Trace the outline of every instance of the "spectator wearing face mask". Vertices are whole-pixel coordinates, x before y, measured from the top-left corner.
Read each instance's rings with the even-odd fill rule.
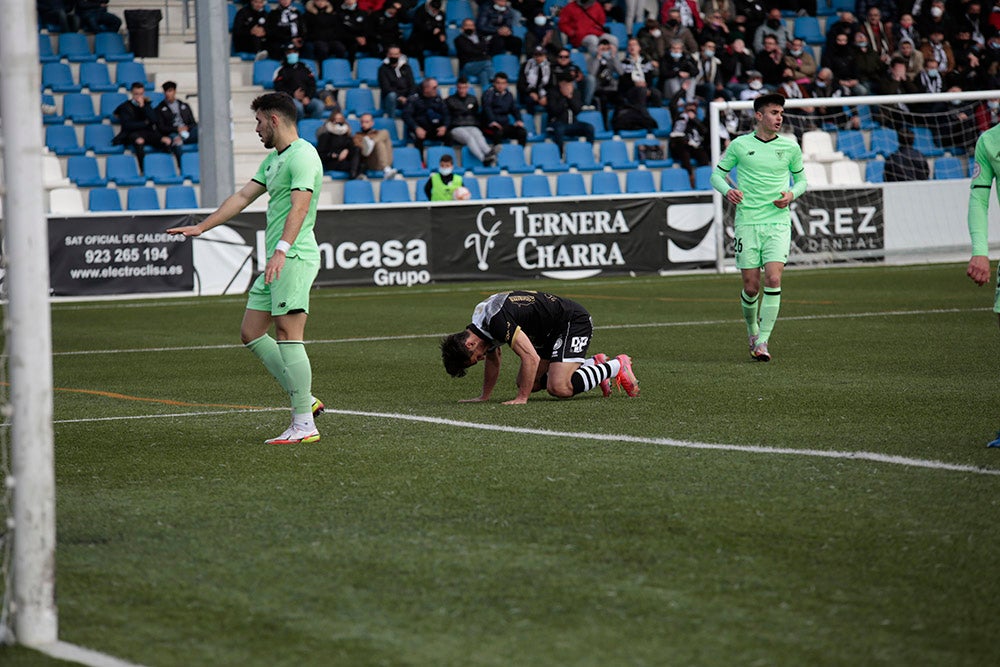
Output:
[[[606,39],[602,39],[599,43],[597,55],[588,58],[588,70],[595,83],[595,93],[594,98],[601,113],[605,126],[607,126],[610,109],[620,104],[620,98],[618,94],[618,82],[623,73],[622,65],[616,49]]]
[[[385,56],[387,45],[404,43],[399,21],[402,17],[402,3],[398,0],[388,0],[382,9],[370,14],[367,29],[367,34],[369,38],[369,53],[375,56]]]
[[[471,19],[465,19],[461,26],[461,33],[455,38],[454,43],[461,76],[471,80],[476,80],[482,85],[492,81],[494,76],[488,41],[477,33],[475,22]]]
[[[350,128],[342,112],[336,111],[328,119],[317,131],[317,151],[322,162],[324,171],[339,171],[348,173],[351,180],[358,177],[360,173],[360,152],[352,136]]]
[[[795,80],[800,86],[804,86],[811,82],[817,70],[817,65],[813,56],[804,47],[804,42],[801,38],[796,38],[791,41],[788,49],[785,54],[784,63],[787,68],[791,69]]]
[[[689,27],[683,24],[680,11],[675,8],[667,12],[665,20],[661,18],[663,36],[668,45],[674,40],[679,40],[683,43],[685,53],[692,54],[698,51],[698,43],[693,30]]]
[[[742,101],[748,101],[753,100],[767,92],[764,88],[762,74],[756,70],[751,70],[746,73],[747,81],[747,86],[740,93],[738,98]]]
[[[860,85],[864,86],[870,94],[879,94],[878,87],[879,80],[883,78],[886,70],[886,65],[872,48],[865,33],[859,31],[855,36],[854,49],[854,58],[857,75]]]
[[[448,55],[447,26],[444,11],[442,7],[442,0],[427,0],[415,10],[413,17],[413,29],[406,47],[406,52],[420,58],[426,50],[433,55]]]
[[[510,53],[518,55],[522,53],[523,41],[513,33],[513,29],[517,22],[517,13],[511,10],[508,4],[508,0],[493,0],[491,4],[481,4],[475,23],[478,35],[488,41],[490,54]]]
[[[452,201],[456,190],[464,185],[462,176],[454,173],[454,161],[451,155],[444,154],[440,157],[438,169],[434,171],[424,184],[424,192],[429,201]]]
[[[555,81],[551,64],[543,47],[537,47],[531,57],[524,61],[517,82],[518,98],[519,102],[528,112],[533,114],[547,106],[549,89],[554,86]]]
[[[356,0],[346,0],[335,10],[338,18],[337,27],[337,38],[345,47],[351,60],[357,57],[357,53],[368,54],[375,53],[369,43],[369,14],[360,8]]]
[[[899,44],[899,48],[893,55],[893,60],[898,59],[904,62],[906,69],[906,75],[909,81],[913,81],[916,77],[924,68],[924,58],[922,52],[914,47],[914,43],[905,38]]]
[[[676,12],[676,17],[679,23],[693,32],[699,32],[703,26],[703,22],[699,8],[696,0],[664,0],[661,6],[660,15],[660,19],[663,24],[667,26],[671,14]]]
[[[693,58],[684,52],[682,43],[678,40],[674,40],[671,44],[667,54],[660,63],[660,76],[659,85],[664,98],[672,98],[682,87],[689,89],[688,85],[692,82],[698,72],[697,65]]]
[[[325,112],[325,105],[317,96],[316,79],[311,69],[300,61],[298,50],[294,43],[289,43],[286,48],[284,62],[274,75],[274,91],[287,93],[293,98],[298,114],[298,118],[322,118]]]
[[[846,95],[864,95],[869,91],[861,84],[858,72],[854,47],[848,43],[848,37],[847,33],[841,33],[837,37],[834,45],[824,50],[821,64],[832,71],[835,81],[835,85],[844,89]]]
[[[950,44],[945,38],[943,31],[939,28],[932,28],[929,33],[929,39],[921,48],[921,52],[924,58],[925,63],[931,59],[935,60],[942,75],[946,74],[955,66],[955,57]]]
[[[279,59],[283,56],[285,44],[293,43],[297,50],[302,48],[304,44],[305,29],[305,17],[301,10],[289,0],[279,0],[278,5],[267,14],[265,30],[268,43],[267,49],[271,59]]]
[[[939,29],[943,35],[943,39],[950,39],[954,34],[955,27],[954,20],[947,13],[944,0],[933,0],[929,9],[921,12],[918,22],[918,26],[921,34],[928,38],[931,36],[933,30]]]
[[[536,48],[541,46],[549,53],[553,53],[562,47],[561,33],[556,28],[554,23],[543,11],[543,5],[536,3],[532,18],[526,22],[525,47],[527,53],[533,53]]]
[[[716,44],[710,40],[703,44],[701,49],[695,58],[698,71],[694,80],[694,94],[702,99],[711,100],[720,97],[728,99],[729,95],[725,88],[722,76],[721,59],[716,56]]]
[[[789,37],[786,25],[781,17],[781,10],[775,7],[770,10],[765,21],[756,31],[754,36],[753,45],[754,51],[759,53],[764,47],[764,41],[766,37],[774,37],[779,50],[783,52],[786,48]]]
[[[981,59],[980,78],[979,88],[983,90],[992,90],[1000,88],[1000,33],[994,33],[989,39]]]
[[[378,70],[378,79],[382,102],[383,113],[392,116],[402,113],[412,97],[416,94],[417,88],[415,80],[415,76],[406,56],[402,54],[398,46],[390,45],[387,50],[387,54]]]
[[[663,29],[655,19],[647,19],[645,23],[638,31],[635,37],[638,41],[644,58],[651,60],[658,61],[667,53],[671,41],[664,33]]]

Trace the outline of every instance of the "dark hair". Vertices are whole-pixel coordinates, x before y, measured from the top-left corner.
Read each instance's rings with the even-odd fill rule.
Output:
[[[439,163],[453,163],[453,158],[450,154],[446,153],[443,153],[439,159]]]
[[[145,89],[145,84],[140,81],[136,81],[131,84],[130,89],[131,90],[135,90],[139,88]]]
[[[497,72],[494,77],[493,81],[500,80],[508,81],[508,77],[506,73],[504,72]]]
[[[276,92],[261,95],[254,99],[251,104],[251,110],[255,112],[261,111],[266,112],[273,112],[279,115],[287,122],[293,124],[297,124],[297,110],[293,98],[285,92]]]
[[[453,377],[464,377],[469,364],[470,354],[465,344],[469,332],[467,329],[460,332],[448,335],[441,340],[440,345],[442,359],[446,372]]]
[[[167,81],[162,84],[162,89],[165,93],[169,90],[176,90],[177,86],[176,82],[171,81]]]
[[[456,81],[456,85],[461,84],[469,84],[469,79],[464,76],[460,76]]]
[[[754,101],[753,107],[755,113],[759,111],[766,106],[771,105],[775,105],[784,108],[785,97],[777,93],[769,93],[757,97]]]

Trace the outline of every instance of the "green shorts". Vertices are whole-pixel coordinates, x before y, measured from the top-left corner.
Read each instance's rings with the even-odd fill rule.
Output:
[[[751,269],[763,267],[766,263],[773,262],[787,263],[791,239],[791,225],[745,225],[735,228],[734,246],[736,266],[740,269]]]
[[[277,279],[265,285],[265,277],[262,272],[254,282],[249,292],[246,309],[269,312],[272,316],[279,316],[295,312],[308,312],[311,287],[318,273],[319,267],[319,260],[303,260],[297,257],[288,257]]]

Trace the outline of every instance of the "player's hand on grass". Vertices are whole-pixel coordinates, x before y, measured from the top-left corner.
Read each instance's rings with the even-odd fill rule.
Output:
[[[794,197],[793,193],[790,191],[784,191],[779,199],[773,201],[774,205],[779,208],[785,208],[793,201]]]
[[[462,399],[458,401],[461,403],[473,403],[484,402],[488,401],[488,397],[481,396],[475,398],[469,399]]]
[[[195,224],[190,226],[185,226],[167,229],[167,233],[174,235],[181,234],[187,237],[194,237],[199,236],[202,232],[201,228]]]
[[[522,398],[518,397],[518,398],[503,402],[503,405],[509,405],[526,404],[529,400],[526,398]]]
[[[988,256],[973,256],[970,260],[967,270],[967,274],[977,285],[981,286],[987,283],[990,279],[990,264]]]

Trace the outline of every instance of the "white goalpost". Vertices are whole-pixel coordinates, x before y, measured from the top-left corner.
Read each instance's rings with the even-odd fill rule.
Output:
[[[981,132],[980,123],[996,124],[1000,116],[986,104],[1000,99],[1000,90],[927,94],[844,96],[828,98],[786,99],[783,132],[795,136],[802,147],[809,189],[803,199],[792,204],[793,241],[789,264],[831,264],[872,260],[915,261],[951,261],[968,250],[964,208],[975,141]],[[725,140],[753,130],[753,101],[712,101],[709,112],[712,166],[721,158]],[[714,199],[717,270],[723,271],[732,265],[732,224],[734,211],[716,191]],[[830,234],[828,238],[809,238],[809,230],[850,229],[845,235]],[[925,174],[909,183],[889,182],[900,168],[909,177]],[[879,231],[866,238],[865,229]]]

